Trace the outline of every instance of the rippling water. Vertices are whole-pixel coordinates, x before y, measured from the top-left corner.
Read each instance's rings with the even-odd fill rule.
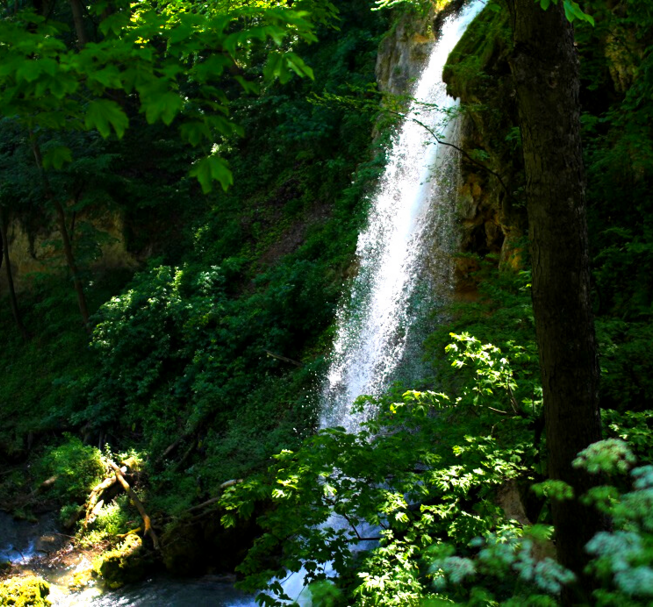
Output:
[[[209,575],[194,579],[169,577],[164,574],[153,576],[141,583],[130,585],[115,591],[104,592],[94,582],[81,592],[70,593],[66,585],[74,573],[89,568],[92,563],[83,555],[75,556],[67,567],[50,569],[39,564],[38,557],[57,550],[69,542],[68,537],[57,532],[56,515],[52,513],[40,517],[37,522],[19,521],[7,513],[0,511],[0,562],[11,562],[19,573],[35,574],[47,580],[51,585],[50,599],[55,607],[205,607],[251,607],[254,603],[253,598],[236,590],[230,577]]]
[[[231,583],[218,576],[207,576],[197,579],[176,579],[160,575],[138,584],[131,585],[122,589],[97,596],[98,590],[90,588],[80,593],[64,596],[54,596],[54,607],[82,607],[88,605],[94,607],[202,607],[206,606],[225,607],[248,607],[254,604],[253,599],[236,590]]]

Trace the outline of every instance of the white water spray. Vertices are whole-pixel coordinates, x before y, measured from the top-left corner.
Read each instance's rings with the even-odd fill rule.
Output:
[[[442,73],[448,57],[469,24],[485,5],[481,0],[476,0],[443,23],[441,34],[412,93],[414,99],[407,116],[394,140],[387,166],[371,205],[367,227],[359,237],[357,248],[359,271],[353,285],[351,299],[337,311],[337,332],[332,360],[322,393],[321,428],[343,426],[347,431],[355,432],[367,417],[366,412],[352,412],[352,403],[361,395],[378,395],[387,387],[398,367],[411,362],[411,331],[422,310],[414,301],[420,288],[426,286],[427,295],[421,294],[423,307],[428,309],[439,300],[445,299],[453,286],[452,255],[454,248],[455,197],[459,174],[457,154],[452,147],[439,144],[433,137],[456,145],[459,132],[455,109],[457,101],[447,95]],[[284,592],[303,607],[312,605],[310,594],[304,584],[305,571],[301,570],[282,581]],[[349,524],[333,514],[326,525],[336,528]]]
[[[385,172],[372,203],[367,227],[359,236],[357,251],[360,269],[353,286],[351,300],[338,311],[334,353],[323,391],[321,427],[343,426],[349,431],[356,431],[366,418],[365,413],[353,413],[350,406],[359,395],[379,395],[388,385],[410,346],[410,329],[418,314],[412,301],[420,284],[427,286],[426,306],[446,296],[452,287],[452,261],[455,187],[458,174],[456,153],[450,147],[437,144],[431,133],[438,134],[438,139],[455,143],[457,128],[455,113],[456,101],[447,95],[441,73],[449,55],[473,18],[480,12],[485,3],[477,0],[444,22],[440,36],[412,93],[414,98],[405,121],[395,138]]]

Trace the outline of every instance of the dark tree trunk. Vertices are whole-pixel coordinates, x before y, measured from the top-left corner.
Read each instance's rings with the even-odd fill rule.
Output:
[[[64,207],[54,194],[51,188],[47,175],[43,169],[42,158],[39,146],[33,134],[30,134],[32,149],[37,166],[41,174],[46,197],[53,205],[56,211],[58,228],[62,238],[64,253],[68,267],[72,275],[74,287],[76,292],[79,308],[86,331],[90,333],[89,314],[82,282],[80,278],[73,251],[72,244],[67,227]]]
[[[61,203],[57,200],[53,199],[54,204],[57,216],[59,230],[61,234],[63,243],[64,253],[68,266],[72,274],[74,286],[77,296],[79,308],[86,330],[90,332],[89,315],[83,285],[80,278],[69,235],[66,224],[65,211]]]
[[[565,17],[561,1],[544,12],[534,0],[507,0],[512,20],[514,45],[511,66],[516,91],[527,181],[527,203],[533,270],[532,293],[544,397],[549,476],[572,485],[577,496],[593,485],[590,476],[572,468],[571,464],[579,450],[602,438],[598,402],[599,367],[590,298],[590,273],[585,207],[585,187],[580,132],[579,71],[572,27]],[[583,545],[601,528],[601,519],[596,513],[575,501],[553,503],[552,511],[559,561],[580,576],[587,591],[587,581],[582,579],[582,569],[587,560]]]
[[[22,336],[25,342],[29,340],[29,335],[23,323],[19,308],[13,280],[13,272],[12,274],[9,252],[9,244],[7,230],[7,225],[5,221],[5,217],[1,205],[0,207],[0,238],[2,246],[2,256],[0,260],[0,267],[4,261],[8,285],[10,302],[16,325]]]
[[[78,47],[82,48],[87,44],[89,40],[83,17],[83,7],[80,0],[70,0],[70,4],[72,12],[75,29],[78,41]]]

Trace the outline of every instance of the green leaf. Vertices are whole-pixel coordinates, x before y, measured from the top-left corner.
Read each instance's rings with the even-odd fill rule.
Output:
[[[22,66],[25,60],[21,57],[16,57],[9,60],[5,60],[0,66],[0,79],[11,75],[13,76]]]
[[[264,78],[267,80],[272,80],[277,77],[279,77],[284,67],[283,64],[283,58],[281,54],[282,53],[275,52],[268,54],[268,59],[264,67],[263,72]]]
[[[52,168],[59,170],[64,166],[64,164],[72,161],[72,152],[67,146],[58,146],[48,149],[43,155],[42,162],[43,168],[47,169]]]
[[[160,118],[166,125],[170,125],[174,119],[176,115],[181,109],[183,105],[183,100],[179,95],[173,92],[167,92],[158,96],[149,96],[143,102],[146,112],[147,123],[152,124]]]
[[[183,139],[191,144],[191,145],[196,146],[200,144],[204,138],[211,140],[211,131],[206,122],[196,121],[186,122],[180,126],[180,132]]]
[[[564,0],[564,6],[565,14],[568,20],[572,22],[576,19],[589,22],[593,27],[595,24],[593,17],[583,12],[578,3],[571,0]]]
[[[183,41],[192,36],[194,32],[192,24],[187,21],[183,21],[173,28],[169,35],[169,41],[172,45]]]
[[[233,61],[228,57],[224,55],[212,55],[211,57],[199,64],[194,69],[195,77],[201,82],[205,82],[216,79],[223,73],[224,69],[233,64]]]
[[[117,36],[130,24],[130,14],[125,11],[112,14],[101,22],[99,26],[100,32],[106,37],[110,32]]]
[[[16,81],[23,81],[32,82],[38,79],[42,71],[41,64],[37,61],[29,59],[24,61],[16,71]]]
[[[219,181],[225,191],[233,184],[233,176],[226,163],[223,159],[217,156],[209,156],[199,161],[190,172],[190,175],[197,178],[201,185],[202,189],[205,194],[209,193],[212,189],[214,180]]]
[[[314,75],[313,71],[299,56],[294,53],[287,53],[285,57],[288,65],[295,73],[301,77],[308,76],[312,80],[314,80]]]
[[[118,68],[113,65],[109,65],[101,70],[94,71],[90,71],[89,78],[98,82],[107,88],[122,88],[122,82]]]
[[[540,483],[532,485],[531,489],[538,497],[545,496],[555,500],[562,501],[572,499],[574,495],[573,488],[563,481],[556,479],[548,479]]]
[[[60,73],[57,78],[51,79],[49,83],[49,87],[50,91],[54,97],[60,100],[64,98],[67,94],[75,92],[79,86],[77,81],[70,75]]]
[[[89,104],[85,118],[85,125],[87,129],[96,128],[103,138],[107,138],[110,134],[110,126],[112,126],[118,138],[122,138],[128,125],[128,118],[118,104],[112,101],[106,100],[94,100]]]
[[[256,83],[245,80],[242,76],[236,75],[234,78],[241,86],[245,92],[245,93],[257,95],[260,94],[260,86]]]

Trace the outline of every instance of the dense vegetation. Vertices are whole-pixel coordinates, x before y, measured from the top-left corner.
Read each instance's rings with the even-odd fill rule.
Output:
[[[0,415],[0,506],[27,518],[44,505],[61,509],[61,523],[78,534],[79,543],[119,546],[105,557],[128,565],[127,545],[139,505],[151,516],[150,546],[162,542],[155,558],[176,573],[200,573],[208,568],[237,569],[247,590],[268,589],[259,599],[272,605],[285,572],[305,568],[316,605],[557,604],[561,590],[574,576],[553,560],[550,500],[569,498],[569,486],[548,479],[542,396],[525,240],[513,240],[520,263],[506,263],[499,244],[477,229],[463,254],[475,275],[458,278],[475,292],[474,302],[452,304],[448,321],[427,339],[424,350],[433,372],[419,392],[400,385],[373,399],[379,415],[354,436],[336,428],[316,433],[317,392],[333,340],[335,307],[355,270],[356,237],[365,220],[367,197],[382,169],[390,127],[373,85],[378,44],[402,20],[422,23],[430,2],[379,2],[394,11],[372,11],[368,1],[216,2],[212,6],[147,2],[137,11],[116,3],[86,5],[66,3],[2,4],[0,47],[0,219],[4,251],[2,271],[11,270],[12,248],[21,244],[38,259],[37,271],[17,277],[18,292],[12,297],[9,275],[2,284]],[[641,606],[651,600],[653,572],[651,377],[653,232],[651,228],[653,3],[639,0],[563,4],[577,21],[594,306],[601,365],[601,401],[604,441],[580,454],[575,466],[597,475],[597,484],[585,499],[612,521],[588,546],[594,588],[591,603]],[[509,94],[510,28],[503,3],[490,1],[451,56],[449,81],[476,131],[466,139],[462,174],[482,171],[491,206],[506,218],[502,230],[524,231],[524,172],[516,112]],[[136,490],[99,502],[101,484],[116,474]],[[234,556],[209,562],[199,551],[224,541],[235,547]],[[372,525],[373,541],[361,542],[352,524]],[[345,524],[324,524],[335,511]],[[141,558],[131,571],[145,572]]]

